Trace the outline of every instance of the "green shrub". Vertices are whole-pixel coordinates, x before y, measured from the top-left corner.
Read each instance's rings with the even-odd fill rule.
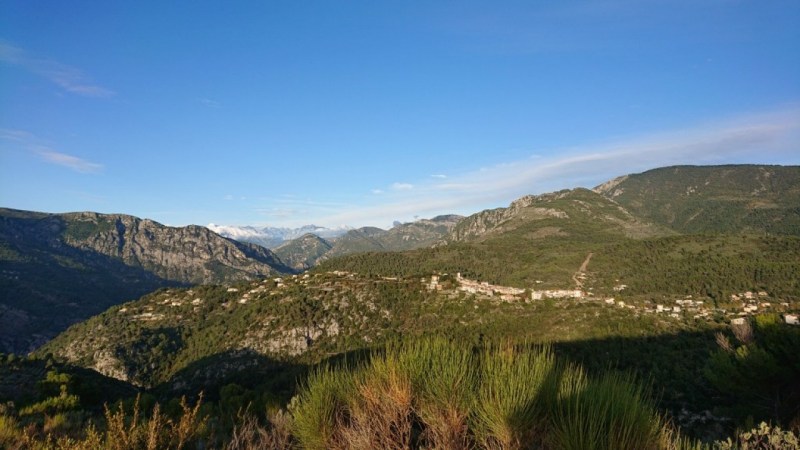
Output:
[[[756,317],[753,321],[734,327],[733,331],[737,341],[735,345],[727,335],[717,334],[719,349],[713,354],[705,368],[705,375],[712,385],[722,396],[724,413],[743,422],[750,415],[756,420],[770,419],[777,423],[788,424],[795,420],[800,420],[800,328],[780,323],[778,315],[767,314]]]
[[[649,397],[649,392],[634,381],[631,377],[614,373],[609,373],[596,380],[588,380],[582,388],[576,387],[570,395],[562,396],[559,401],[553,419],[554,428],[551,437],[551,442],[554,448],[579,450],[602,449],[657,449],[662,445],[664,425]]]
[[[0,415],[0,448],[12,448],[13,443],[17,442],[21,434],[20,430],[18,428],[18,423],[14,417],[5,415]]]
[[[25,416],[43,413],[53,413],[77,409],[79,407],[80,401],[76,395],[68,394],[66,390],[62,390],[61,394],[58,396],[48,398],[42,401],[23,408],[20,412],[20,416]]]
[[[300,393],[289,406],[293,417],[294,425],[293,430],[295,436],[303,448],[311,450],[321,450],[332,448],[338,425],[341,421],[345,409],[346,399],[352,396],[355,388],[355,371],[337,370],[330,367],[322,367],[311,372]]]
[[[797,435],[790,431],[783,431],[778,427],[772,427],[763,421],[759,427],[739,434],[734,442],[730,437],[725,441],[719,441],[715,443],[715,448],[719,450],[774,450],[795,449],[800,448],[800,440]]]
[[[424,432],[421,439],[433,448],[464,448],[470,439],[467,432],[469,416],[474,407],[475,391],[478,380],[478,359],[470,346],[457,346],[441,338],[414,341],[406,344],[393,344],[387,352],[386,361],[397,360],[399,365],[398,371],[407,373],[411,381],[414,411],[424,426]]]
[[[362,448],[443,448],[452,449],[475,448],[500,449],[545,448],[568,449],[619,449],[696,448],[668,426],[656,411],[648,392],[629,375],[610,373],[595,379],[588,378],[580,367],[564,364],[556,359],[549,347],[494,345],[477,352],[470,347],[439,339],[426,339],[414,342],[390,344],[384,352],[374,353],[370,361],[355,368],[333,368],[326,366],[314,371],[290,407],[294,421],[293,433],[302,448],[311,449]]]
[[[480,383],[475,408],[476,431],[479,441],[489,448],[521,448],[524,443],[538,442],[547,430],[548,414],[556,397],[561,369],[549,347],[529,349],[522,349],[508,345],[501,347],[492,346],[484,350],[481,359]]]

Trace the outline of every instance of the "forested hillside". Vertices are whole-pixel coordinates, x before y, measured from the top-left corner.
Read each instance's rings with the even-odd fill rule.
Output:
[[[728,233],[735,232],[781,234],[800,236],[800,166],[788,166],[730,165],[726,166],[680,166],[661,168],[638,174],[623,176],[595,188],[596,191],[618,203],[637,216],[668,226],[682,233]]]

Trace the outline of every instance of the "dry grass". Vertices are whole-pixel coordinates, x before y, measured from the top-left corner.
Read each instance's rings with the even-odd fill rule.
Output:
[[[750,321],[746,319],[743,324],[735,324],[731,327],[734,335],[741,344],[746,345],[753,343],[754,339],[754,333],[752,325]]]
[[[228,442],[224,447],[225,450],[280,450],[292,448],[294,444],[291,433],[291,417],[281,410],[275,413],[268,414],[269,427],[262,427],[256,417],[251,414],[241,414]]]
[[[198,416],[202,398],[192,408],[184,398],[181,402],[182,412],[177,421],[167,419],[156,404],[149,418],[144,418],[137,396],[132,413],[128,416],[121,405],[115,409],[106,407],[104,412],[105,426],[101,432],[92,423],[85,427],[81,437],[69,436],[57,436],[49,432],[63,426],[64,421],[68,420],[67,416],[46,418],[41,434],[33,424],[18,430],[13,423],[7,422],[5,417],[0,418],[0,449],[59,450],[181,450],[192,448],[204,428],[205,420]]]

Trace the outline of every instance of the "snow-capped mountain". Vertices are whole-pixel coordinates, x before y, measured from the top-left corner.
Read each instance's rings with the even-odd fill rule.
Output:
[[[329,239],[343,235],[353,228],[345,226],[336,228],[329,228],[313,225],[307,225],[297,228],[273,227],[235,226],[227,225],[217,225],[212,223],[206,227],[213,231],[223,236],[237,241],[248,242],[263,246],[269,248],[274,248],[286,241],[298,238],[308,233],[314,234],[322,238]]]

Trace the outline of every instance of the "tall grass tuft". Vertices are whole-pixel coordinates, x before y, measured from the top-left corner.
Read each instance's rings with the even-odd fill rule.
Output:
[[[342,445],[347,448],[364,448],[403,449],[409,448],[412,437],[413,414],[412,403],[413,396],[409,373],[396,358],[384,355],[377,355],[371,361],[365,370],[359,371],[353,395],[347,399],[348,422],[342,424]]]
[[[488,347],[482,353],[480,363],[480,381],[475,408],[475,426],[478,439],[486,449],[516,449],[538,447],[548,427],[548,412],[555,400],[559,385],[561,369],[549,347],[523,348],[508,344]]]
[[[608,450],[624,448],[647,450],[662,448],[664,440],[663,434],[665,426],[649,397],[649,392],[627,375],[615,373],[609,373],[598,379],[585,382],[583,389],[566,387],[572,391],[569,395],[561,395],[553,417],[553,428],[550,438],[552,447],[568,450]]]
[[[410,369],[415,396],[414,408],[423,428],[421,440],[426,447],[441,449],[458,449],[469,448],[473,439],[469,432],[469,418],[474,406],[476,388],[478,381],[478,359],[470,345],[456,345],[449,341],[439,338],[422,340],[408,344],[399,351],[390,352],[389,356],[396,354],[402,365]]]
[[[328,366],[324,366],[311,372],[299,395],[290,405],[290,411],[293,416],[293,428],[294,434],[302,448],[310,450],[322,450],[335,448],[337,444],[336,436],[340,426],[348,421],[346,403],[354,395],[356,383],[355,379],[360,370],[336,370]]]
[[[628,375],[612,373],[593,379],[577,366],[560,362],[548,346],[495,345],[476,351],[469,345],[461,345],[442,339],[426,339],[418,341],[390,344],[384,351],[373,354],[371,360],[357,368],[336,370],[326,367],[314,371],[290,408],[294,417],[293,434],[300,449],[504,449],[641,449],[698,450],[703,447],[684,439],[659,416],[647,390]]]
[[[171,428],[172,444],[178,449],[184,449],[205,427],[205,419],[200,417],[200,409],[203,396],[201,392],[199,399],[193,408],[187,402],[185,397],[182,397],[180,403],[182,409],[182,413],[178,421],[170,424]]]
[[[157,450],[163,446],[165,422],[163,415],[162,415],[160,406],[157,402],[154,406],[150,419],[147,424],[145,448],[148,450]]]
[[[14,448],[12,447],[20,438],[21,433],[18,427],[18,423],[16,419],[10,415],[0,414],[0,448]]]
[[[185,449],[203,432],[206,420],[199,415],[202,399],[202,393],[200,398],[194,406],[190,406],[184,397],[180,402],[182,410],[181,414],[176,422],[165,418],[158,404],[155,405],[148,420],[141,418],[140,398],[137,396],[131,416],[127,416],[121,404],[115,411],[105,407],[105,417],[106,427],[103,437],[103,448],[113,450],[144,449],[148,450],[171,449]],[[93,440],[99,436],[90,436],[86,438]]]
[[[132,448],[140,442],[144,436],[141,427],[139,427],[139,419],[140,407],[139,409],[140,396],[137,396],[134,405],[132,418],[126,421],[126,415],[121,403],[116,411],[112,411],[106,404],[104,412],[106,424],[106,442],[109,450],[124,450]]]
[[[716,445],[707,444],[700,441],[683,436],[679,432],[679,430],[666,423],[663,428],[662,439],[659,448],[667,450],[713,450],[722,450]]]
[[[293,448],[293,443],[291,435],[291,418],[282,410],[272,413],[268,413],[269,427],[262,427],[255,416],[249,413],[243,413],[239,415],[237,422],[232,431],[230,440],[224,445],[224,450],[281,450]]]

